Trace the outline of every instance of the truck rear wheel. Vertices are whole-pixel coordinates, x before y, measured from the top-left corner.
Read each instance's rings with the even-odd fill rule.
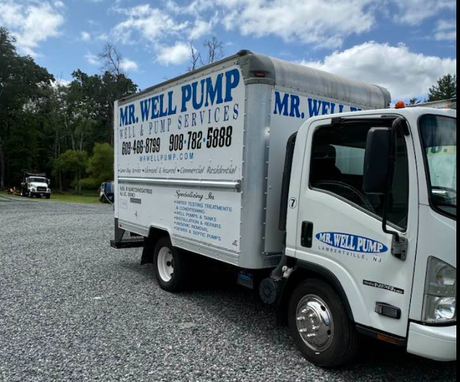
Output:
[[[154,272],[160,286],[164,290],[171,292],[177,292],[183,289],[186,283],[186,268],[187,270],[185,254],[177,248],[173,247],[169,238],[167,237],[161,237],[155,246],[153,263],[154,265]]]
[[[358,337],[354,324],[348,317],[343,302],[331,286],[320,280],[312,279],[300,284],[292,295],[289,306],[288,319],[291,334],[299,350],[308,361],[318,366],[327,368],[336,367],[347,363],[355,356],[358,346]]]

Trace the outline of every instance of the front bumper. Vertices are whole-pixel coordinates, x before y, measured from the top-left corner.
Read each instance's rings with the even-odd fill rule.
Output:
[[[410,323],[407,350],[409,353],[438,361],[457,361],[456,339],[457,327],[453,326],[444,327],[426,326],[415,323]]]

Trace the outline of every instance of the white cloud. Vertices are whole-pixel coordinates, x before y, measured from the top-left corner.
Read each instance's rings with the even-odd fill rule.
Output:
[[[371,41],[340,52],[335,52],[320,62],[300,62],[304,65],[329,72],[347,78],[372,83],[386,87],[390,92],[394,100],[425,96],[432,85],[436,83],[439,78],[449,73],[456,74],[456,59],[452,59],[429,56],[412,52],[405,45],[391,46],[387,44],[381,44]]]
[[[210,20],[211,21],[207,21],[200,19],[196,19],[192,28],[189,33],[189,39],[191,40],[198,39],[205,35],[210,33],[217,22],[217,15]]]
[[[152,8],[148,3],[130,8],[114,8],[117,12],[124,15],[125,19],[114,27],[113,33],[118,40],[124,43],[132,42],[136,32],[145,40],[158,44],[172,35],[180,36],[190,39],[198,39],[211,32],[212,28],[219,22],[228,30],[238,30],[241,34],[259,37],[271,35],[277,36],[287,41],[298,41],[316,46],[335,48],[340,46],[348,35],[363,33],[371,29],[375,22],[372,6],[376,0],[351,0],[347,2],[340,0],[331,0],[327,2],[320,0],[299,1],[295,0],[279,0],[275,1],[261,0],[193,0],[186,6],[181,6],[172,0],[168,0],[164,9]],[[211,17],[204,15],[211,11],[215,14]]]
[[[457,36],[457,30],[456,21],[454,20],[440,20],[437,25],[437,27],[435,33],[435,40],[441,41],[442,40],[456,40]]]
[[[81,34],[81,40],[84,41],[89,41],[91,39],[91,35],[90,33],[86,31],[82,31]]]
[[[186,28],[188,24],[187,22],[181,23],[176,23],[172,17],[160,9],[152,8],[147,4],[145,4],[126,9],[116,9],[116,11],[126,16],[125,20],[116,25],[112,31],[116,39],[124,43],[131,43],[135,37],[134,34],[137,33],[144,39],[155,44],[166,36],[176,34]]]
[[[358,34],[370,30],[374,23],[374,18],[370,6],[377,0],[352,0],[347,2],[340,0],[331,0],[327,2],[320,0],[299,1],[295,0],[279,0],[275,1],[261,0],[195,0],[182,8],[175,2],[168,0],[166,8],[177,15],[190,15],[195,17],[190,36],[207,34],[219,19],[227,30],[239,30],[241,34],[259,37],[271,35],[277,36],[288,42],[294,40],[319,46],[337,47],[341,45],[344,38],[352,34]],[[202,15],[210,9],[217,13],[218,17],[214,16],[212,20],[206,24]]]
[[[101,41],[106,41],[110,38],[109,37],[106,33],[103,33],[99,34],[96,38]]]
[[[59,87],[57,86],[62,86],[66,87],[70,85],[71,83],[71,81],[69,80],[67,80],[60,78],[53,81],[51,81],[51,86],[55,88]]]
[[[120,66],[121,70],[126,71],[138,71],[139,68],[137,63],[134,61],[125,58],[121,60]]]
[[[274,36],[288,42],[295,42],[323,48],[338,49],[349,36],[364,34],[376,27],[378,15],[385,23],[390,21],[412,25],[418,25],[427,19],[447,10],[456,11],[456,0],[450,0],[300,0],[189,0],[185,5],[177,0],[164,0],[161,7],[147,4],[122,8],[116,5],[111,9],[124,17],[112,30],[115,40],[126,44],[142,41],[146,42],[155,48],[161,47],[173,38],[177,40],[197,40],[210,33],[216,25],[220,24],[229,31],[239,32],[243,36],[259,37]],[[439,31],[437,39],[452,39],[452,32]]]
[[[190,57],[190,49],[189,45],[181,42],[176,42],[175,46],[165,47],[159,48],[158,51],[157,62],[167,66],[170,65],[177,65],[182,64],[187,61]]]
[[[396,5],[399,11],[394,17],[397,21],[411,25],[418,25],[429,18],[435,16],[444,10],[456,11],[456,0],[391,0],[392,3]]]
[[[17,41],[16,46],[23,52],[32,56],[38,56],[36,50],[41,42],[45,41],[51,37],[56,37],[60,34],[59,29],[64,22],[64,16],[60,13],[64,5],[59,1],[52,4],[48,2],[25,2],[25,4],[19,4],[15,1],[11,0],[3,0],[0,4],[0,24],[8,28]]]
[[[275,2],[270,2],[263,0],[217,0],[229,9],[224,19],[224,25],[229,30],[238,28],[243,35],[261,36],[274,35],[280,37],[285,41],[299,41],[317,46],[334,48],[341,46],[345,37],[354,34],[358,34],[368,31],[373,27],[375,20],[368,6],[375,0],[354,0],[346,2],[339,0],[331,0],[326,2],[322,0],[299,1],[295,0],[279,0]]]
[[[427,19],[447,10],[456,11],[456,0],[333,0],[327,1],[319,0],[193,0],[183,6],[173,0],[167,0],[164,10],[178,17],[192,19],[187,27],[191,38],[197,38],[194,34],[202,35],[207,34],[206,13],[215,12],[219,15],[218,20],[229,30],[239,31],[242,35],[259,37],[270,36],[277,36],[287,42],[295,41],[319,47],[328,47],[332,49],[340,47],[345,39],[352,35],[358,35],[368,31],[375,27],[377,15],[392,19],[396,22],[412,25],[418,25]]]
[[[177,14],[186,14],[191,15],[196,17],[200,17],[205,11],[215,8],[220,5],[218,1],[212,0],[195,0],[191,1],[188,5],[182,7],[172,0],[168,0],[166,3],[166,8]],[[230,3],[233,0],[229,0]]]
[[[84,57],[89,64],[94,65],[99,65],[101,64],[100,60],[98,56],[93,54],[89,52],[87,52],[87,53]]]

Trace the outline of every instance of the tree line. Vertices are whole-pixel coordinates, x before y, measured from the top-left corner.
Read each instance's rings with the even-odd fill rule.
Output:
[[[113,127],[114,101],[138,91],[138,87],[121,69],[122,56],[112,44],[107,44],[99,55],[102,65],[100,74],[89,75],[78,69],[73,72],[71,83],[65,84],[36,63],[30,56],[20,56],[15,47],[15,39],[6,28],[0,27],[0,190],[13,186],[19,186],[25,171],[45,173],[52,178],[52,188],[61,191],[71,188],[80,193],[82,188],[95,189],[104,181],[113,179],[113,148],[114,140]],[[193,70],[223,58],[223,44],[214,37],[203,44],[205,51],[202,55],[190,42],[190,66],[187,70]],[[456,98],[456,76],[449,75],[442,78],[429,91],[429,101],[452,98]],[[418,99],[413,99],[410,103],[417,103]]]
[[[112,45],[108,44],[100,55],[104,67],[101,74],[89,75],[79,70],[73,71],[71,84],[64,84],[28,56],[20,56],[15,47],[15,38],[4,28],[0,28],[0,189],[20,184],[24,171],[34,171],[51,175],[54,188],[61,191],[73,186],[78,193],[82,187],[97,188],[101,181],[113,179],[113,107],[114,101],[126,95],[135,93],[139,87],[120,70],[121,57]]]

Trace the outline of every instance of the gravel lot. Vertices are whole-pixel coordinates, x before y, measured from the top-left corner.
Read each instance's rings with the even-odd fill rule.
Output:
[[[383,344],[366,341],[356,364],[341,370],[325,371],[306,362],[296,350],[286,327],[276,327],[274,312],[257,301],[252,292],[235,286],[223,277],[215,277],[190,292],[174,295],[162,291],[154,279],[151,265],[140,266],[141,249],[113,250],[109,245],[113,230],[113,214],[111,205],[83,205],[33,200],[8,201],[0,197],[0,381],[93,381],[362,381],[398,380],[406,381],[439,380],[457,380],[456,363],[442,364],[410,356],[398,349]]]

